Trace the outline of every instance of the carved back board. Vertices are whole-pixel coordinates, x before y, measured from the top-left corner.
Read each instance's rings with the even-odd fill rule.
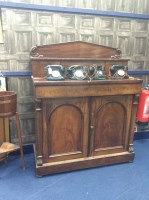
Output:
[[[106,69],[106,74],[110,73],[109,72],[109,66],[115,64],[122,64],[127,65],[128,61],[128,59],[122,59],[121,56],[121,52],[119,49],[90,43],[80,41],[76,41],[74,42],[62,43],[49,45],[37,46],[33,47],[30,52],[32,65],[32,72],[34,77],[43,77],[47,75],[44,71],[44,67],[47,65],[54,64],[58,64],[63,65],[66,67],[70,66],[74,64],[82,64],[88,66],[95,64],[98,65],[104,65]]]

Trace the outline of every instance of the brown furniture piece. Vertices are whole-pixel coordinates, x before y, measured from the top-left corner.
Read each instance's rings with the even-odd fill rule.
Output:
[[[0,146],[1,146],[3,142],[8,141],[10,141],[9,136],[9,119],[7,118],[4,119],[0,118]],[[0,155],[0,161],[5,160],[7,158],[7,154],[2,154],[4,155]]]
[[[131,77],[127,79],[113,79],[109,77],[109,67],[115,64],[120,64],[127,65],[129,60],[122,59],[120,50],[113,48],[79,41],[73,42],[33,47],[31,51],[31,61],[36,104],[36,135],[35,154],[37,175],[41,176],[43,175],[67,171],[126,162],[133,161],[135,155],[133,145],[133,141],[135,124],[138,101],[137,95],[140,93],[142,80]],[[103,80],[72,80],[66,79],[62,81],[47,81],[44,67],[51,64],[59,64],[67,67],[74,64],[82,64],[89,66],[93,64],[104,65],[106,69],[107,79]]]
[[[0,91],[0,117],[3,121],[4,126],[4,136],[6,135],[5,132],[5,120],[9,118],[10,117],[15,116],[16,118],[16,125],[18,138],[19,146],[11,143],[10,142],[8,137],[4,138],[3,137],[3,142],[0,146],[0,155],[4,156],[5,159],[7,154],[8,155],[9,153],[17,150],[20,149],[21,159],[22,163],[22,167],[23,171],[25,168],[25,164],[23,152],[22,140],[21,136],[20,119],[18,112],[16,111],[17,103],[17,94],[13,91]]]

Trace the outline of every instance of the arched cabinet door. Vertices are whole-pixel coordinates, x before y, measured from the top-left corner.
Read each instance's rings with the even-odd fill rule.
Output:
[[[131,95],[126,95],[122,96],[118,96],[96,97],[92,98],[91,109],[90,135],[90,155],[102,155],[106,154],[115,153],[125,152],[128,150],[129,130],[131,113],[132,97]]]
[[[49,162],[66,160],[78,158],[85,157],[87,156],[88,134],[88,98],[69,98],[67,99],[57,99],[45,100],[43,104],[43,110],[44,108],[43,117],[43,122],[44,126],[43,127],[44,131],[43,136],[43,154],[44,162]]]

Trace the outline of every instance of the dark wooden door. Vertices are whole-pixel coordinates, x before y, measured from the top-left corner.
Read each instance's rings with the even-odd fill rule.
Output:
[[[89,154],[92,155],[101,155],[113,153],[117,153],[125,151],[127,151],[128,147],[129,131],[130,120],[131,114],[132,96],[130,95],[124,95],[122,96],[117,96],[97,97],[93,97],[91,101],[91,109],[90,130],[90,149]]]
[[[88,136],[88,125],[89,121],[88,98],[68,98],[66,99],[58,99],[44,100],[43,105],[43,130],[44,128],[43,137],[43,154],[44,162],[49,162],[66,160],[78,158],[87,156]]]

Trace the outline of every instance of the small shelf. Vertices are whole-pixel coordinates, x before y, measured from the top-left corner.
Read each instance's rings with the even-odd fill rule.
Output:
[[[7,142],[3,142],[1,146],[0,147],[0,154],[8,153],[18,150],[20,147],[19,146],[12,143]]]

